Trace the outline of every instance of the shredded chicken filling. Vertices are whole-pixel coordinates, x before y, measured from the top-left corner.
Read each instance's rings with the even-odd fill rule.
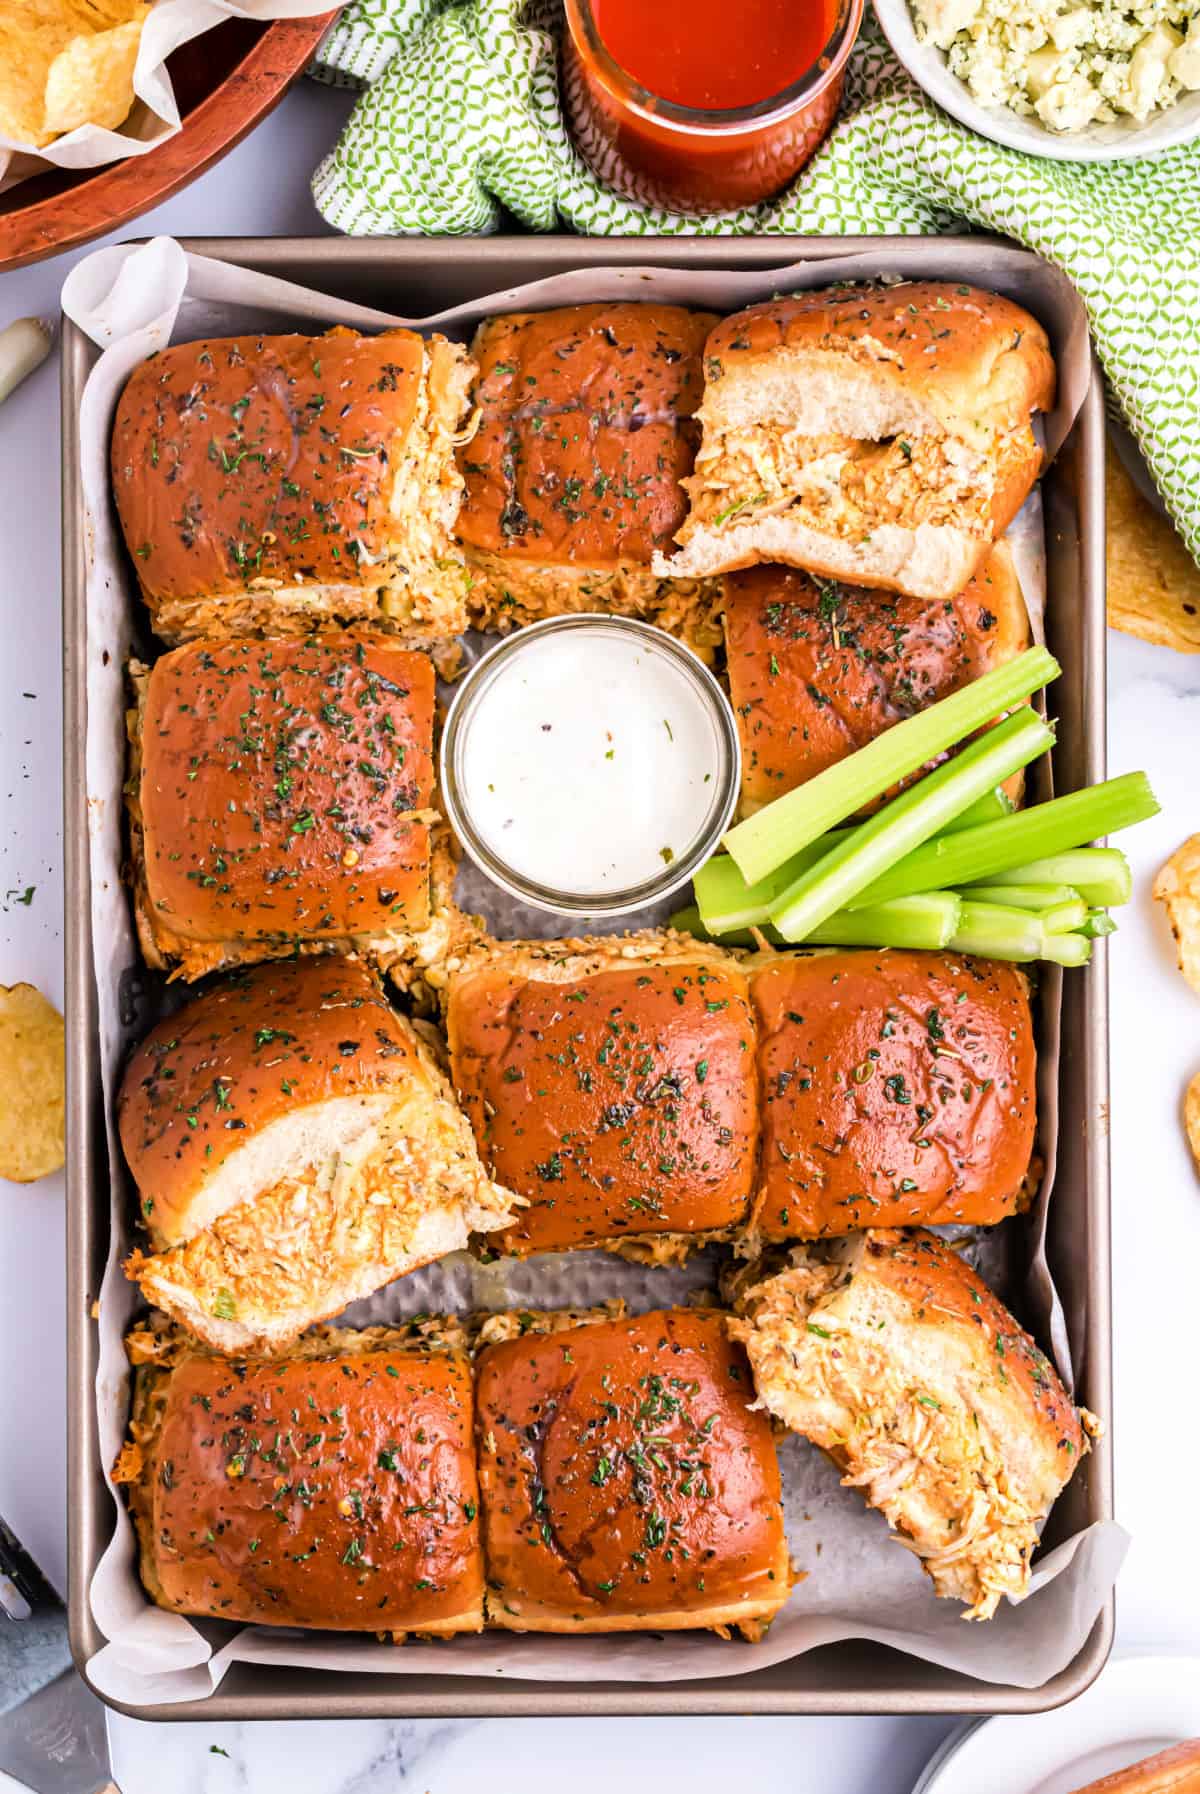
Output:
[[[464,487],[454,451],[460,436],[457,428],[466,408],[473,364],[452,350],[437,343],[424,351],[425,378],[420,384],[406,452],[396,466],[390,502],[391,517],[403,525],[404,543],[388,545],[388,582],[381,594],[382,614],[400,625],[434,625],[447,634],[459,633],[465,626],[466,575],[460,556],[449,546]]]
[[[720,581],[661,579],[645,564],[622,561],[613,566],[589,569],[539,562],[468,547],[466,553],[471,584],[468,601],[472,626],[485,631],[509,630],[546,617],[595,610],[647,619],[690,645],[709,661],[722,639],[719,611],[721,599]]]
[[[987,534],[984,516],[997,480],[1002,480],[1009,464],[1030,454],[1034,443],[1028,424],[1008,432],[987,455],[942,432],[870,441],[839,435],[813,436],[783,424],[769,422],[728,428],[701,450],[695,475],[687,482],[693,509],[678,540],[685,543],[696,530],[744,523],[786,511],[825,533],[858,538],[884,523],[914,529],[921,524],[966,528],[977,534]]]
[[[510,1218],[504,1193],[485,1178],[469,1138],[461,1138],[458,1115],[427,1117],[414,1129],[410,1103],[398,1103],[390,1118],[336,1158],[292,1173],[262,1193],[234,1207],[190,1240],[162,1254],[130,1260],[130,1272],[159,1304],[175,1311],[188,1302],[215,1319],[250,1324],[277,1323],[298,1310],[308,1317],[330,1299],[342,1306],[346,1287],[367,1271],[374,1287],[383,1269],[395,1274],[410,1268],[421,1224],[437,1216],[459,1223],[461,1246],[471,1230],[490,1230]],[[438,1256],[448,1250],[444,1230],[435,1243]]]

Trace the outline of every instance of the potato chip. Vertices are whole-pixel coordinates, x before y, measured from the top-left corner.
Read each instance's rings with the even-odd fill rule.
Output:
[[[1183,1107],[1183,1117],[1186,1134],[1198,1172],[1200,1172],[1200,1072],[1191,1081],[1186,1090]]]
[[[114,129],[125,121],[134,103],[133,76],[142,29],[150,9],[150,0],[0,0],[0,135],[37,148],[85,123]]]
[[[65,1157],[64,1021],[52,1004],[31,984],[0,988],[0,1177],[22,1183],[31,1182],[61,1167]]]
[[[1164,904],[1177,945],[1179,968],[1189,983],[1200,994],[1200,834],[1191,836],[1160,869],[1153,888],[1153,896]]]
[[[1112,627],[1180,652],[1200,652],[1200,571],[1169,521],[1140,493],[1109,442],[1106,461],[1107,581],[1108,622]]]

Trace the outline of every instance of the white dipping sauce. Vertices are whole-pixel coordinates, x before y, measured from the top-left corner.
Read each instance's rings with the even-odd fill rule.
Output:
[[[701,689],[672,656],[643,639],[601,627],[535,635],[500,662],[472,705],[456,755],[461,800],[482,840],[498,860],[524,879],[571,896],[624,892],[659,877],[697,841],[717,804],[722,745],[716,721]]]

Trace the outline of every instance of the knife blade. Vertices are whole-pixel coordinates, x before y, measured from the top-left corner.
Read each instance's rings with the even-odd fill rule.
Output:
[[[111,1776],[104,1706],[71,1666],[66,1617],[61,1601],[9,1527],[0,1518],[0,1794],[19,1788],[38,1794],[118,1794]]]
[[[72,1668],[0,1718],[0,1769],[37,1794],[118,1794],[111,1777],[104,1706]]]

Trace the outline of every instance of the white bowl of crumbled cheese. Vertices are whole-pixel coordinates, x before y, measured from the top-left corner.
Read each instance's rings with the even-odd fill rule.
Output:
[[[894,52],[920,86],[949,114],[991,140],[1041,157],[1080,162],[1103,162],[1147,156],[1200,137],[1200,0],[874,0],[877,16]]]

